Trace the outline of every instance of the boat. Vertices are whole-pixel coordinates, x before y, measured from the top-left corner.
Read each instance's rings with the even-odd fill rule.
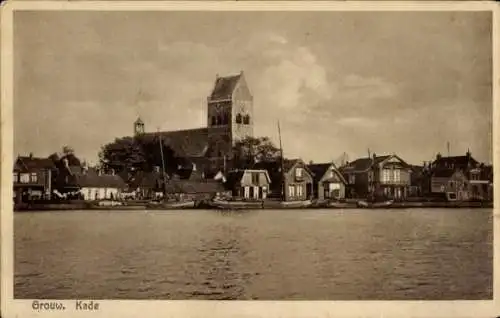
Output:
[[[196,206],[196,202],[193,200],[186,200],[188,201],[167,202],[151,202],[147,204],[147,208],[150,209],[160,209],[158,210],[167,209],[186,209],[193,208]]]
[[[349,208],[356,207],[356,204],[354,203],[345,202],[331,201],[332,202],[328,202],[326,205],[327,208],[338,208],[336,209]]]
[[[312,206],[312,204],[313,204],[311,200],[306,200],[302,201],[282,201],[280,202],[280,206],[283,208],[306,208]]]
[[[393,200],[389,200],[382,202],[369,202],[361,200],[357,202],[357,206],[361,208],[372,208],[370,209],[377,208],[387,208],[393,205],[394,201]]]
[[[209,207],[222,210],[234,210],[255,209],[259,209],[263,208],[263,201],[243,201],[215,199],[212,200],[207,203]]]

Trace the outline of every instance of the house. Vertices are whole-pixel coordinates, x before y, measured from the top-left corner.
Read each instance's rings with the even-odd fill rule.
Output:
[[[464,156],[447,156],[445,157],[440,154],[436,154],[436,158],[430,165],[431,174],[433,182],[445,183],[444,177],[447,176],[450,178],[447,182],[457,182],[453,178],[457,176],[453,173],[457,171],[461,172],[467,181],[466,186],[462,191],[468,192],[459,198],[461,200],[465,198],[472,200],[488,200],[492,198],[492,192],[491,187],[493,175],[493,171],[491,167],[483,164],[474,159],[469,149]],[[436,187],[431,186],[432,190],[431,193],[436,194]],[[439,178],[435,176],[439,174]]]
[[[266,170],[258,170],[246,169],[244,170],[236,170],[228,173],[227,180],[225,184],[227,189],[231,190],[233,197],[248,199],[266,199],[270,187],[271,181],[269,174]]]
[[[119,176],[115,174],[104,174],[101,170],[92,168],[83,168],[80,173],[76,173],[75,176],[76,182],[80,189],[80,192],[84,200],[115,200],[121,198],[121,194],[127,187],[125,181]]]
[[[32,153],[27,156],[18,156],[14,164],[13,173],[13,181],[14,199],[17,203],[30,201],[37,199],[50,199],[52,188],[52,175],[56,167],[51,159],[47,158],[34,157]]]
[[[271,191],[270,196],[283,199],[286,201],[295,201],[306,200],[312,197],[313,193],[313,180],[312,173],[304,162],[300,159],[294,159],[292,160],[286,159],[282,161],[267,161],[259,162],[254,165],[253,169],[258,170],[265,170],[267,171],[271,181],[270,187]]]
[[[467,176],[461,170],[449,168],[450,169],[441,169],[433,171],[431,178],[431,192],[433,196],[440,196],[444,199],[452,201],[465,201],[470,199]]]
[[[386,198],[400,200],[404,199],[409,195],[411,169],[410,165],[398,156],[396,154],[379,156],[374,154],[370,157],[360,158],[352,162],[348,163],[341,169],[342,173],[347,181],[347,196],[351,198]]]
[[[312,172],[314,184],[313,185],[313,197],[320,200],[331,199],[335,199],[337,200],[345,198],[345,187],[347,182],[341,173],[336,167],[333,163],[321,163],[317,164],[311,164],[307,165],[308,169]]]

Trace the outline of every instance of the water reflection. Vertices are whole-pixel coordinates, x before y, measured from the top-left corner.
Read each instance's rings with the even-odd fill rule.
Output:
[[[15,298],[175,299],[208,299],[227,300],[234,299],[289,300],[422,299],[492,299],[492,216],[489,210],[449,210],[366,211],[309,210],[305,211],[256,211],[245,213],[233,213],[210,211],[157,212],[148,214],[111,212],[24,213],[15,215]]]

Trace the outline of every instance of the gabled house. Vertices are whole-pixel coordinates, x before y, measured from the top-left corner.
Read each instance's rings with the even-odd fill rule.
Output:
[[[92,168],[83,168],[80,173],[75,173],[76,184],[80,187],[80,192],[84,200],[116,200],[121,198],[121,194],[127,187],[126,183],[119,175],[113,174],[103,174],[100,170]]]
[[[227,189],[231,190],[232,196],[238,198],[259,200],[267,198],[271,182],[270,176],[266,170],[258,170],[246,169],[244,170],[236,170],[228,172],[227,180],[225,184]]]
[[[455,174],[455,172],[460,172],[466,180],[466,188],[459,191],[468,192],[462,196],[459,192],[457,195],[459,200],[492,200],[492,191],[491,187],[492,181],[492,169],[473,158],[471,152],[468,150],[464,156],[449,156],[445,157],[440,154],[437,155],[435,160],[430,165],[432,180],[431,182],[443,184],[446,183],[445,178],[449,178],[448,182],[454,184],[458,182],[454,178],[460,174]],[[431,184],[432,193],[436,193],[436,188]]]
[[[312,173],[314,183],[313,184],[313,197],[320,200],[331,199],[339,200],[345,198],[345,187],[347,182],[341,173],[336,167],[333,163],[321,163],[319,164],[311,164],[307,165],[308,168]]]
[[[32,153],[28,156],[18,156],[14,164],[13,171],[13,181],[14,199],[16,203],[25,202],[37,199],[50,199],[52,188],[52,174],[56,168],[53,161],[51,159],[47,158],[34,157]]]
[[[394,154],[390,155],[378,156],[374,153],[372,157],[361,158],[345,165],[341,170],[348,183],[347,188],[348,196],[352,198],[382,198],[400,200],[404,200],[408,195],[411,182],[410,176],[411,174],[411,166],[398,156]]]
[[[302,201],[312,198],[313,192],[313,180],[312,173],[304,162],[300,159],[292,159],[294,160],[285,159],[282,164],[281,161],[263,162],[259,162],[254,165],[253,169],[260,170],[266,170],[270,176],[271,182],[271,197],[280,198],[286,201]]]
[[[431,178],[431,193],[435,196],[440,196],[444,199],[451,201],[464,201],[470,199],[468,185],[468,180],[465,174],[461,170],[448,168],[450,169],[441,169],[433,171]]]

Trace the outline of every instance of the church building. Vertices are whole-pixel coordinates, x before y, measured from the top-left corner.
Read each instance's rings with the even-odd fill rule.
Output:
[[[207,122],[205,127],[193,129],[156,132],[146,132],[144,123],[139,117],[134,124],[134,135],[151,141],[160,140],[173,151],[175,157],[184,159],[199,170],[209,171],[220,170],[229,167],[232,156],[232,148],[236,141],[247,136],[253,137],[253,97],[247,85],[243,71],[236,75],[221,77],[217,76],[212,90],[207,99]]]

